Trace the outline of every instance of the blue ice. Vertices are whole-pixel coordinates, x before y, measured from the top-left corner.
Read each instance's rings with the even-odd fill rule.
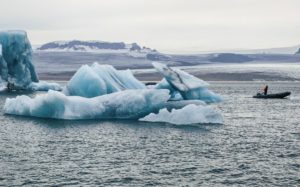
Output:
[[[32,82],[38,82],[38,78],[34,67],[32,63],[32,50],[31,45],[28,39],[25,31],[1,31],[0,34],[1,53],[0,62],[0,67],[1,71],[0,74],[2,81],[8,81],[19,87],[24,87],[28,86]]]
[[[35,68],[32,62],[32,48],[25,31],[0,31],[0,91],[6,90],[7,83],[10,83],[14,89],[37,90],[48,90],[53,88],[56,90],[61,90],[60,85],[56,84],[44,82],[39,82],[38,77],[35,71]]]
[[[162,108],[169,98],[169,90],[141,89],[139,90],[127,90],[114,93],[91,98],[87,98],[78,96],[67,96],[60,92],[50,90],[49,93],[38,95],[34,98],[31,98],[25,95],[19,96],[13,99],[8,98],[5,103],[4,110],[6,114],[11,114],[46,118],[67,119],[138,119],[145,116],[150,113],[159,111]]]
[[[94,64],[90,66],[86,65],[82,66],[75,74],[68,83],[64,91],[65,95],[80,96],[89,98],[116,92],[129,89],[146,89],[145,85],[139,81],[135,78],[130,70],[116,70],[113,66],[109,65],[99,65],[98,63],[94,63]]]

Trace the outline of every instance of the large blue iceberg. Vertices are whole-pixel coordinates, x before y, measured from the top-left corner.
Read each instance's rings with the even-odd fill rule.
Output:
[[[160,89],[168,89],[170,90],[172,99],[177,100],[183,99],[186,100],[201,100],[206,102],[207,103],[213,103],[222,101],[222,98],[218,95],[211,91],[206,88],[210,85],[208,83],[200,79],[181,70],[180,69],[172,68],[160,63],[154,62],[153,65],[158,72],[162,74],[164,78],[161,82],[157,84],[155,88]]]
[[[38,77],[35,71],[34,65],[32,63],[32,48],[25,31],[0,31],[0,90],[4,90],[4,88],[8,85],[14,89],[39,90],[42,85],[44,91],[47,85],[49,85],[49,88],[45,90],[47,90],[55,87],[57,91],[61,89],[59,85],[49,84],[45,82],[43,83],[39,83]]]
[[[136,79],[133,75],[130,70],[116,70],[113,66],[107,65],[99,65],[98,63],[94,63],[94,64],[90,66],[86,65],[83,66],[79,69],[77,71],[68,83],[64,91],[66,95],[78,96],[87,97],[89,98],[116,92],[129,89],[146,89],[145,85]]]
[[[67,96],[62,93],[55,91],[49,91],[47,94],[37,95],[34,99],[24,95],[11,99],[7,99],[4,107],[5,113],[9,114],[29,116],[48,118],[65,119],[138,119],[145,116],[150,113],[155,112],[164,107],[164,103],[169,99],[169,90],[152,90],[142,89],[140,90],[127,90],[105,95],[92,98],[87,98],[76,96]]]

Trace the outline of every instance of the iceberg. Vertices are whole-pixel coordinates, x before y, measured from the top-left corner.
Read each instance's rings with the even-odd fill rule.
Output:
[[[28,86],[32,82],[38,82],[38,78],[34,67],[32,63],[32,50],[31,45],[28,39],[25,31],[1,31],[0,34],[1,53],[0,62],[0,69],[1,67],[0,76],[3,81],[8,81],[19,87],[24,87]]]
[[[166,109],[161,109],[158,114],[152,113],[138,120],[141,120],[139,121],[156,122],[164,122],[178,125],[195,124],[221,124],[223,123],[223,119],[221,115],[217,112],[207,106],[203,105],[198,105],[190,104],[181,109],[174,109],[170,111]]]
[[[141,89],[139,90],[127,90],[101,96],[91,98],[87,98],[78,96],[67,96],[60,92],[50,90],[47,94],[37,95],[34,99],[24,95],[11,99],[6,99],[4,110],[6,114],[11,114],[46,118],[65,119],[138,119],[145,116],[150,113],[159,111],[159,109],[163,108],[164,103],[169,99],[169,90],[155,90]]]
[[[44,81],[39,82],[38,77],[35,71],[34,65],[32,63],[32,48],[25,31],[0,31],[0,92],[8,89],[16,89],[38,91],[46,91],[50,89],[59,90],[63,89],[57,84],[55,83],[48,83]]]
[[[71,79],[67,84],[64,90],[64,94],[72,96],[80,96],[90,98],[103,95],[125,90],[130,89],[146,89],[146,86],[135,78],[130,70],[116,70],[113,66],[109,65],[99,65],[98,63],[94,63],[94,64],[90,66],[86,65],[83,66],[79,69],[77,71]]]
[[[153,65],[156,70],[164,76],[164,79],[159,83],[156,86],[157,89],[169,89],[170,91],[171,98],[175,100],[177,99],[192,100],[201,100],[206,102],[207,103],[213,103],[222,101],[222,98],[218,95],[208,89],[209,84],[206,82],[179,69],[169,67],[163,64],[157,62],[153,62]]]

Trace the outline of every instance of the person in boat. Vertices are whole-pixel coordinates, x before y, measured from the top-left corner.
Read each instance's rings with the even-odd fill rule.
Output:
[[[263,90],[264,95],[267,95],[268,91],[268,85],[266,85]]]

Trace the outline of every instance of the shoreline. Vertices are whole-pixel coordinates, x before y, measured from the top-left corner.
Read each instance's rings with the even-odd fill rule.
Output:
[[[264,72],[253,72],[231,73],[220,73],[216,72],[212,73],[207,73],[198,71],[196,72],[191,72],[191,74],[205,81],[262,81],[260,82],[269,81],[294,81],[292,82],[300,81],[300,79],[295,78],[282,75],[274,74],[268,74]],[[74,72],[52,73],[39,73],[38,75],[40,80],[62,81],[69,81],[75,72],[74,70]],[[134,76],[139,80],[145,82],[156,82],[161,81],[163,77],[160,74],[156,73],[134,73]]]

